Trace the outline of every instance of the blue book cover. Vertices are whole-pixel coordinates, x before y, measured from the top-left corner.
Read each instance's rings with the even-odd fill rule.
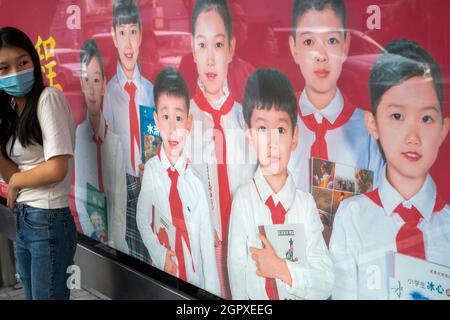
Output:
[[[146,163],[149,159],[158,154],[162,143],[162,140],[158,129],[155,122],[153,115],[156,110],[154,107],[140,105],[139,111],[140,113],[140,126],[142,158],[142,163]]]
[[[86,209],[91,221],[94,228],[94,232],[90,236],[94,239],[99,241],[103,243],[107,243],[108,237],[108,221],[107,200],[104,194],[100,192],[97,188],[88,183],[87,183],[86,187],[87,197]]]

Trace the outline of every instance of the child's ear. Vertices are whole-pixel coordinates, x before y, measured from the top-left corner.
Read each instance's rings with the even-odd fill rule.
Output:
[[[345,31],[344,54],[344,60],[346,60],[349,52],[351,40],[351,33],[347,31]]]
[[[253,147],[256,148],[256,144],[253,137],[251,130],[246,123],[244,127],[245,134],[245,138],[248,144]]]
[[[143,30],[142,25],[138,25],[139,35],[138,33],[139,39],[138,47],[140,47],[142,42],[143,36]]]
[[[83,74],[81,73],[79,78],[80,82],[80,87],[83,92]]]
[[[105,93],[106,89],[107,80],[106,76],[103,76],[103,82],[101,92],[101,97],[103,97]]]
[[[297,124],[294,129],[293,136],[292,144],[291,149],[291,151],[294,151],[296,148],[298,144],[299,128],[298,124]]]
[[[192,126],[192,116],[190,113],[187,118],[187,128],[186,128],[189,134],[191,132]]]
[[[111,28],[111,34],[113,41],[114,44],[117,50],[118,47],[118,42],[117,44],[116,34],[114,26],[112,27]]]
[[[193,55],[193,59],[195,63],[197,63],[196,58],[195,49],[194,51],[195,46],[194,41],[194,37],[192,33],[191,36],[191,50]]]
[[[294,37],[291,34],[289,37],[289,46],[291,54],[296,64],[298,64],[297,59],[297,50]]]
[[[153,113],[153,117],[155,121],[155,124],[159,131],[159,127],[157,113],[155,110]]]
[[[369,132],[373,137],[373,138],[377,140],[379,139],[379,135],[375,117],[370,111],[365,111],[364,115],[365,121],[366,126]]]
[[[444,142],[447,136],[450,129],[450,118],[447,117],[443,119],[443,126],[441,138],[441,145]]]
[[[236,45],[236,38],[233,36],[230,42],[230,50],[229,59],[228,63],[231,63],[232,62],[235,51]]]

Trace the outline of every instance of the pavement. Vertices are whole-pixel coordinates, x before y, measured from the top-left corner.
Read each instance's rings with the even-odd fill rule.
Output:
[[[70,296],[70,300],[109,300],[109,298],[104,296],[92,289],[72,289]],[[0,300],[24,300],[23,288],[19,288],[12,286],[14,287],[6,287],[0,288]]]

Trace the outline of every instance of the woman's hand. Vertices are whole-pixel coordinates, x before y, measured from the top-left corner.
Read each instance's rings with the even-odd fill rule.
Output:
[[[8,184],[10,179],[13,174],[19,172],[18,166],[12,161],[10,160],[5,158],[0,151],[0,177]]]
[[[11,176],[9,182],[7,192],[7,206],[12,212],[14,209],[16,204],[16,200],[18,196],[19,188],[15,185],[16,177],[17,173]]]

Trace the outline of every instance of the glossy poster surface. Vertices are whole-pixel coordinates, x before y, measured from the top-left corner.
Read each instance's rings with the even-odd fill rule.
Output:
[[[203,124],[195,114],[201,107],[197,96],[202,77],[201,56],[192,39],[192,19],[195,0],[76,0],[16,1],[0,0],[0,26],[14,26],[26,32],[36,45],[46,83],[64,92],[70,103],[76,126],[76,146],[72,179],[71,209],[76,219],[79,232],[224,298],[265,299],[273,297],[262,276],[256,276],[257,268],[248,249],[266,247],[257,235],[245,236],[247,231],[232,227],[236,206],[231,204],[241,186],[252,182],[257,166],[256,159],[244,136],[245,125],[241,111],[247,79],[256,69],[275,68],[288,78],[298,98],[305,88],[305,65],[301,71],[290,47],[293,1],[247,0],[227,2],[235,43],[221,84],[234,100],[231,114],[236,111],[237,123],[242,126],[232,146],[228,146],[230,140],[228,130],[236,124],[232,120],[228,128],[222,123],[227,141],[227,158],[240,159],[240,152],[245,153],[244,158],[233,166],[228,160],[227,183],[230,195],[227,219],[223,217],[224,176],[220,165],[196,159],[201,150],[189,144],[192,164],[189,170],[197,177],[177,189],[185,212],[182,225],[175,221],[173,203],[177,202],[167,177],[159,181],[157,169],[152,174],[144,172],[156,166],[146,165],[150,158],[161,157],[162,136],[154,118],[155,104],[153,92],[158,73],[168,67],[178,68],[187,84],[193,118],[191,137],[195,140],[195,133],[209,127],[217,129],[213,122]],[[445,117],[450,115],[450,23],[447,16],[450,11],[450,3],[445,0],[345,0],[345,28],[348,44],[348,54],[338,73],[337,87],[344,99],[362,111],[370,111],[369,72],[384,46],[396,39],[407,39],[415,42],[435,59],[441,70],[444,93],[442,110]],[[441,199],[446,203],[450,202],[450,140],[446,138],[430,171]],[[328,152],[331,161],[363,170],[369,170],[374,177],[374,188],[383,166],[381,154],[375,166],[363,165],[370,160],[355,160],[341,155],[332,160],[331,153],[351,156],[355,143],[329,145]],[[288,293],[290,297],[321,299],[331,295],[331,289],[313,290],[305,296],[305,287],[295,287],[296,275],[302,274],[292,262],[288,267],[291,277]],[[304,165],[289,164],[297,188],[311,193],[310,170],[308,158]],[[324,243],[318,250],[326,250],[333,230],[325,224]],[[236,276],[230,263],[243,263],[245,278]],[[305,280],[313,287],[330,287],[313,276]],[[235,243],[234,233],[246,241],[239,250],[229,247]],[[309,139],[300,126],[298,142],[299,148]],[[208,34],[210,20],[203,21],[208,27],[202,27],[197,17],[198,33]],[[199,139],[217,148],[215,141],[207,134]],[[318,262],[318,269],[332,270],[326,259]],[[330,197],[329,211],[336,212],[335,203],[342,201]],[[303,156],[301,151],[291,157],[291,163]],[[449,238],[448,223],[442,238]],[[299,224],[309,223],[302,219],[293,221]],[[172,251],[172,264],[166,262]],[[256,205],[249,211],[260,212]],[[346,189],[341,198],[347,199]],[[246,285],[238,284],[243,279]]]

